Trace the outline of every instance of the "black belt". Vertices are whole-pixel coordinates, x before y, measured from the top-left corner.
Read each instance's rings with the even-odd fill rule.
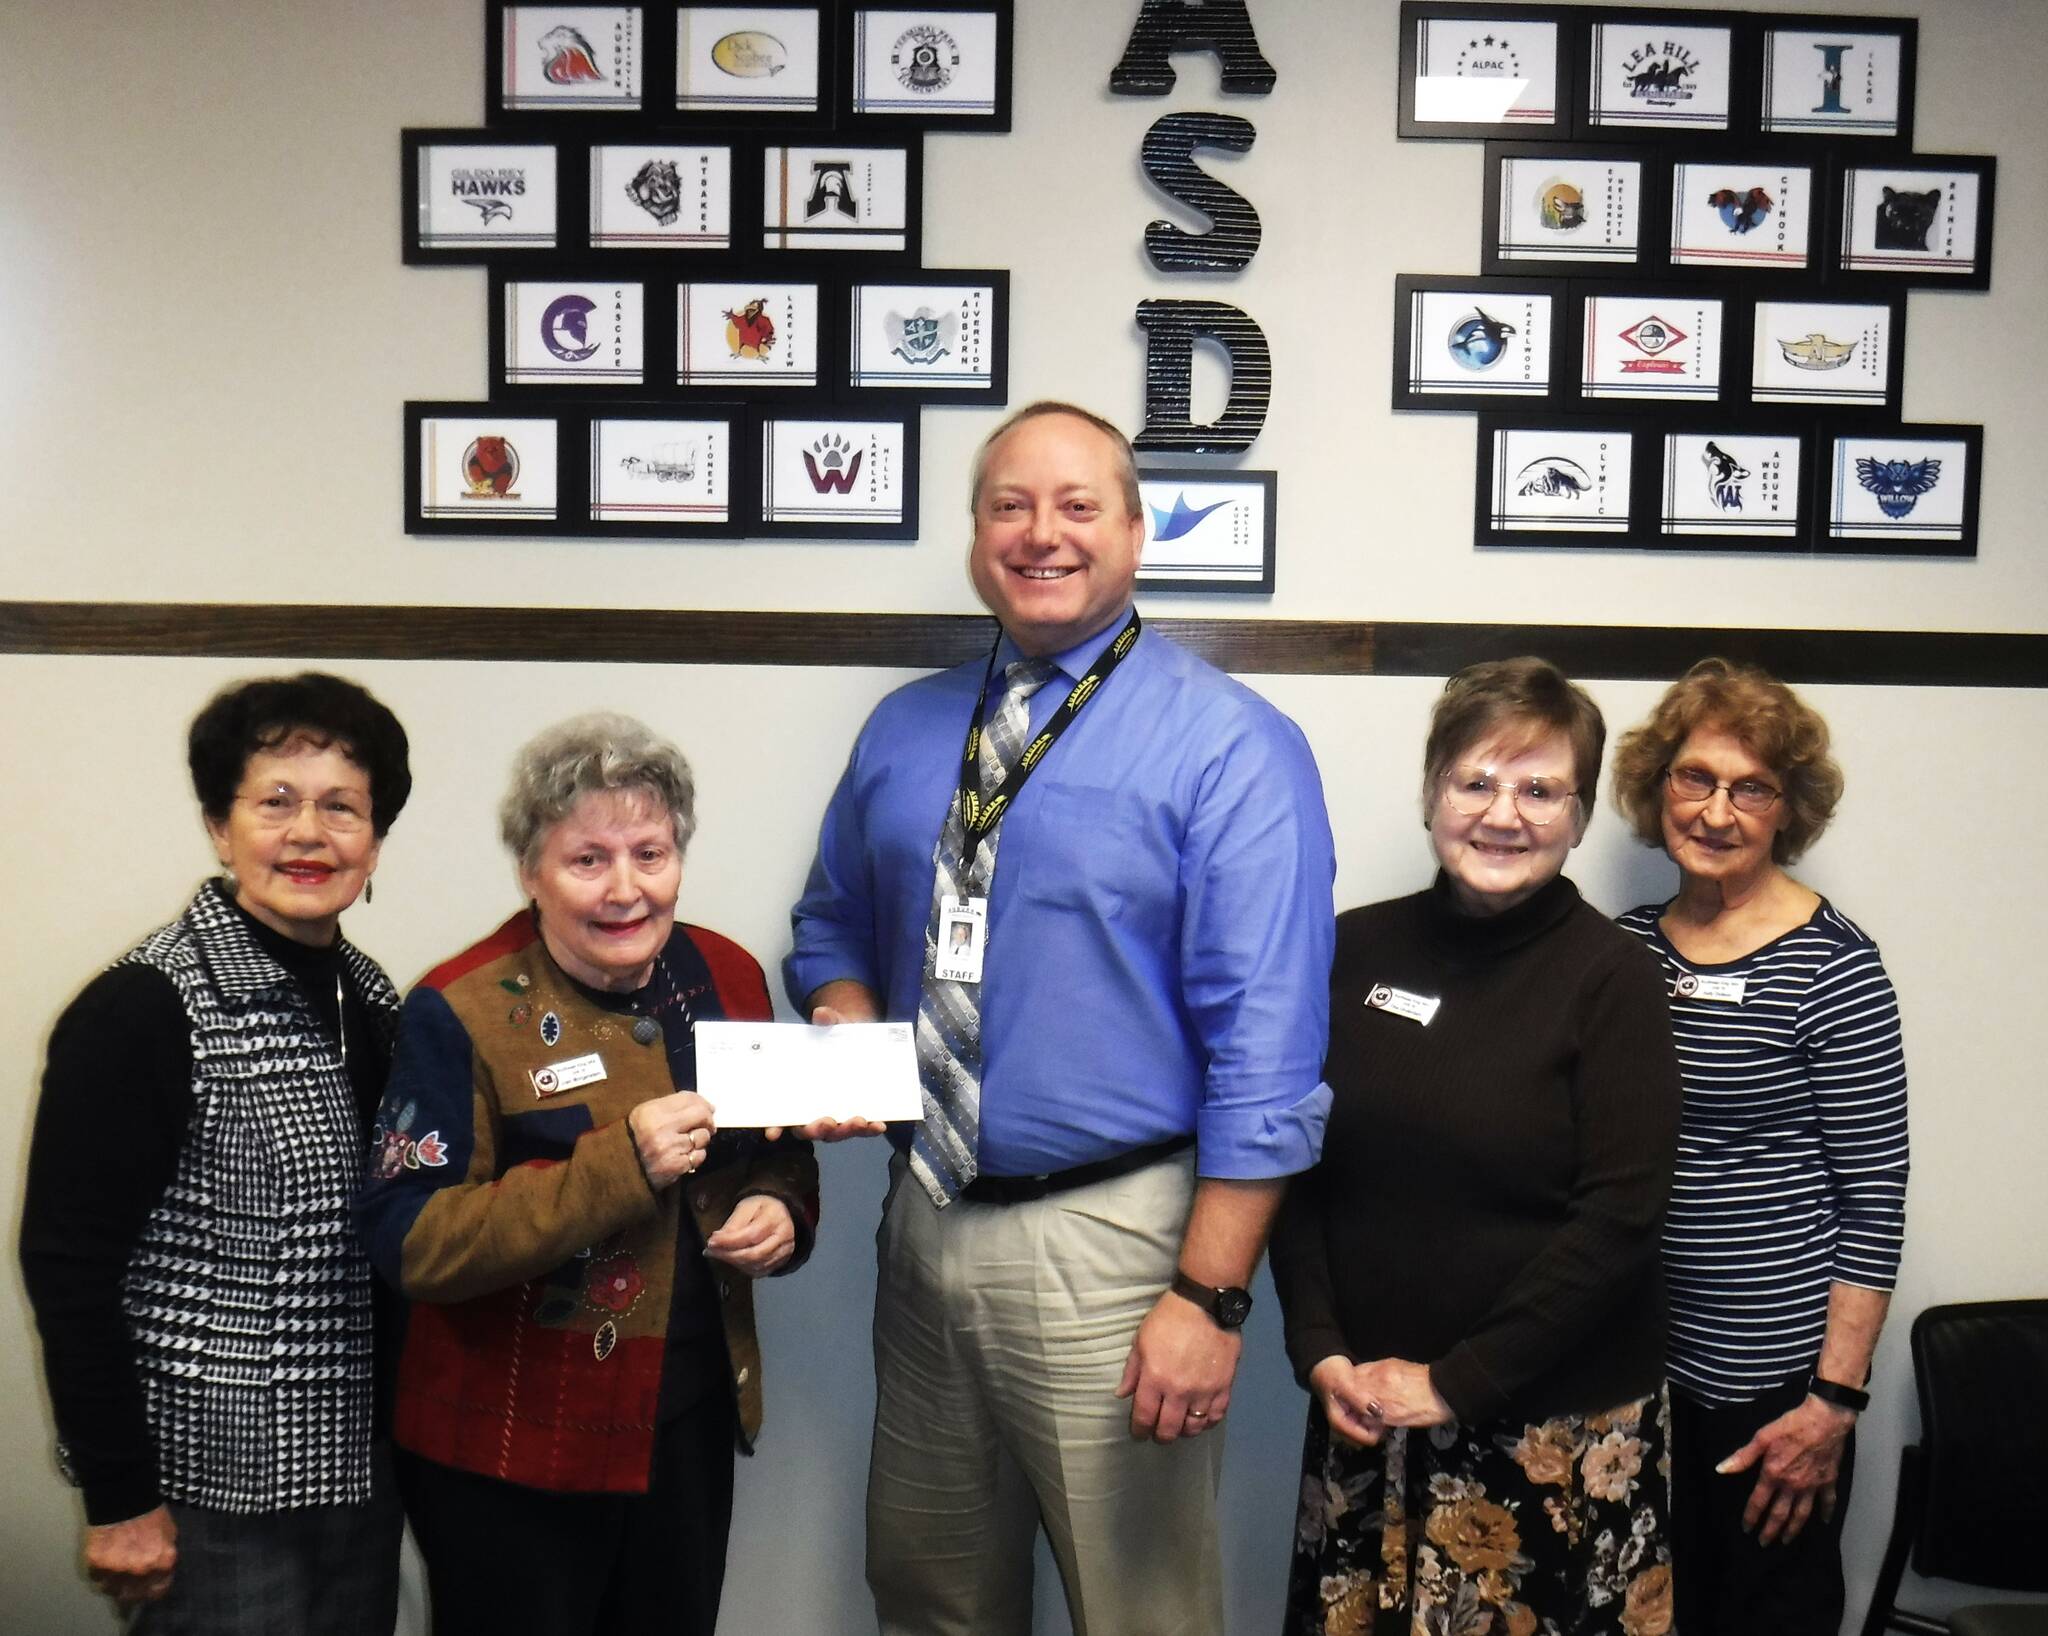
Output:
[[[1163,1142],[1076,1167],[1047,1174],[1023,1176],[977,1175],[957,1196],[976,1203],[1011,1204],[1036,1201],[1049,1195],[1132,1173],[1189,1148],[1195,1141],[1193,1135],[1184,1135]]]

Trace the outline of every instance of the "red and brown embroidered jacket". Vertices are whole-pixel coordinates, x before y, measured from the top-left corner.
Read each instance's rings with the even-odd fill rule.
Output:
[[[625,1117],[636,1104],[675,1089],[661,1039],[635,1040],[632,1017],[599,1005],[550,959],[531,913],[523,910],[475,946],[429,973],[408,997],[358,1214],[373,1263],[412,1303],[397,1385],[394,1434],[399,1445],[442,1464],[552,1491],[642,1492],[648,1486],[683,1209],[698,1241],[719,1227],[742,1195],[765,1193],[784,1200],[799,1227],[799,1263],[817,1222],[817,1166],[804,1144],[718,1143],[705,1171],[656,1192],[643,1173]],[[679,924],[660,958],[672,995],[696,994],[691,1016],[766,1021],[772,1011],[760,967],[741,947],[712,932]],[[762,1412],[761,1368],[749,1277],[713,1263],[743,1449],[758,1435]]]

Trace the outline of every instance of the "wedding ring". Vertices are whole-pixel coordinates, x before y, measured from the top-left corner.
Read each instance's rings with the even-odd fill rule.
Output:
[[[1364,1412],[1368,1417],[1376,1419],[1383,1418],[1384,1412],[1382,1404],[1376,1399],[1369,1399],[1364,1406]]]
[[[1207,1417],[1207,1411],[1200,1409],[1189,1409],[1188,1414],[1189,1418],[1201,1419]]]

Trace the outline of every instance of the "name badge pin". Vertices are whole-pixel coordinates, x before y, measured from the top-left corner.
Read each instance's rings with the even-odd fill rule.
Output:
[[[1365,1001],[1367,1007],[1405,1018],[1426,1027],[1433,1019],[1442,1002],[1441,997],[1416,994],[1381,982],[1372,988]]]
[[[545,1098],[603,1080],[608,1077],[600,1053],[594,1052],[531,1070],[530,1075],[536,1097]]]

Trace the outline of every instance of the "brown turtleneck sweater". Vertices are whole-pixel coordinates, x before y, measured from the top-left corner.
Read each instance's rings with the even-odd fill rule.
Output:
[[[1489,918],[1459,914],[1441,874],[1432,889],[1339,916],[1326,1079],[1336,1093],[1320,1165],[1294,1181],[1272,1239],[1272,1262],[1297,1377],[1333,1353],[1362,1362],[1393,1356],[1430,1365],[1433,1384],[1463,1422],[1597,1412],[1652,1391],[1662,1377],[1666,1314],[1658,1244],[1674,1163],[1681,1092],[1662,981],[1644,949],[1557,878],[1522,903]],[[1378,984],[1442,1002],[1427,1026],[1366,1002]]]

